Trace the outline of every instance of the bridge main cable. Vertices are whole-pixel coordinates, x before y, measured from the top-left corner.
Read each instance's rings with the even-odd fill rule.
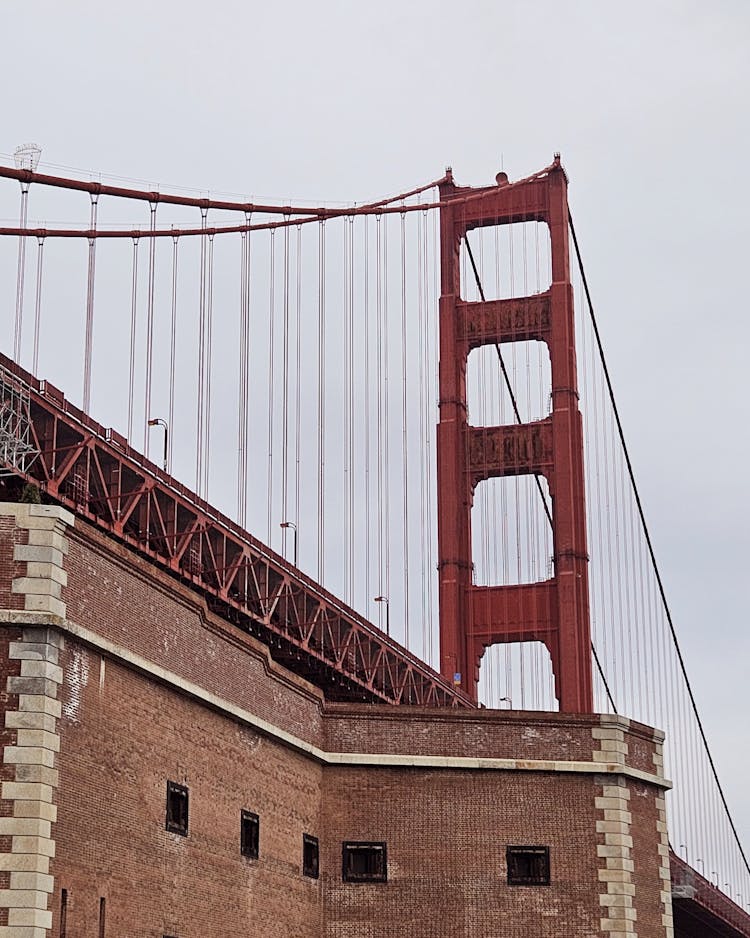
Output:
[[[588,310],[600,359],[619,439],[621,444],[639,518],[641,522],[644,536],[661,600],[680,668],[698,729],[715,783],[729,824],[745,868],[750,874],[750,866],[732,817],[718,774],[699,713],[679,643],[647,523],[621,421],[612,383],[603,348],[572,215],[569,210],[568,216],[570,231],[587,303]]]

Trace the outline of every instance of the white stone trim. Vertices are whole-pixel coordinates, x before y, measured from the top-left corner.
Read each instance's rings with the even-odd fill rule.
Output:
[[[627,777],[652,784],[661,789],[669,789],[672,784],[661,776],[633,768],[614,758],[610,762],[514,759],[403,754],[326,751],[164,668],[72,621],[54,619],[56,626],[87,645],[133,669],[149,676],[255,730],[326,765],[441,768],[480,770],[598,774]],[[26,621],[29,613],[6,611],[0,611],[0,622]]]
[[[65,533],[68,526],[74,526],[75,516],[61,507],[49,505],[0,502],[0,515],[13,516],[17,527],[28,531],[28,543],[14,546],[13,561],[27,563],[26,575],[14,578],[11,585],[12,592],[24,595],[24,610],[50,613],[63,618],[66,614],[66,606],[61,597],[62,588],[67,585],[67,575],[63,568],[63,560],[68,551],[68,543]]]
[[[600,922],[600,930],[611,938],[637,938],[635,901],[636,889],[633,879],[634,864],[630,854],[633,844],[631,832],[630,792],[622,775],[602,785],[602,794],[595,798],[595,807],[602,816],[596,823],[596,832],[604,835],[604,844],[597,844],[597,853],[600,863],[598,878],[603,890],[598,896],[603,913]],[[602,744],[612,741],[619,745],[623,742],[617,736],[602,736],[602,732],[622,734],[623,730],[598,730],[594,728],[591,736]]]
[[[665,792],[657,792],[656,797],[657,821],[657,832],[659,836],[658,850],[660,858],[659,874],[661,883],[662,917],[665,938],[673,938],[674,930],[671,885],[671,875],[669,855],[669,842],[667,822]],[[655,749],[653,759],[657,771],[663,771],[663,734],[657,733],[654,738]]]
[[[52,825],[57,821],[57,808],[52,802],[59,778],[55,763],[60,741],[56,726],[61,710],[57,694],[64,677],[57,660],[65,638],[58,629],[27,625],[23,630],[23,639],[9,644],[9,659],[21,661],[21,675],[7,678],[7,692],[18,695],[18,709],[5,711],[5,727],[16,730],[16,745],[4,746],[3,763],[14,767],[15,781],[4,781],[0,789],[0,797],[13,802],[12,816],[0,818],[0,835],[11,837],[11,851],[0,855],[0,870],[10,871],[10,888],[0,890],[0,907],[8,909],[8,926],[0,926],[0,938],[45,938],[52,924],[52,913],[47,909],[49,896],[54,891],[54,879],[49,873],[49,861],[55,854],[55,841],[52,835]]]

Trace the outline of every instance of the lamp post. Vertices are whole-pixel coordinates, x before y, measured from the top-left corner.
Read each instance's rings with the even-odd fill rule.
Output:
[[[378,603],[384,603],[386,612],[386,634],[390,637],[390,622],[389,603],[389,599],[385,596],[381,595],[374,598],[374,601]]]
[[[508,708],[510,711],[513,707],[512,700],[511,698],[506,696],[507,697],[500,697],[498,703],[508,702],[509,706]]]
[[[163,468],[165,472],[168,471],[168,437],[169,433],[168,429],[168,425],[166,421],[160,418],[153,418],[148,420],[148,427],[162,426],[164,430]]]
[[[284,521],[280,523],[280,528],[286,531],[288,529],[292,529],[294,533],[293,555],[294,559],[294,566],[298,568],[298,534],[296,524],[291,521]]]
[[[702,858],[698,858],[697,857],[696,862],[701,864],[702,870],[702,875],[705,880],[705,866],[704,861]]]

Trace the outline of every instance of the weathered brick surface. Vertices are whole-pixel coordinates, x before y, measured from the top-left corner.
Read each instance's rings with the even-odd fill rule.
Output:
[[[459,745],[461,754],[489,758],[580,760],[591,761],[593,748],[590,717],[577,718],[555,713],[535,714],[510,714],[506,711],[476,710],[466,711],[428,710],[412,707],[395,708],[386,706],[354,706],[343,704],[327,704],[325,747],[331,751],[354,752],[382,752],[455,756]]]
[[[276,665],[263,646],[208,612],[202,597],[77,519],[64,565],[69,581],[61,590],[70,623],[58,663],[64,674],[60,690],[57,819],[50,827],[57,851],[49,867],[54,880],[51,935],[59,935],[61,890],[66,889],[68,938],[99,938],[99,899],[106,898],[106,936],[197,938],[255,935],[271,938],[436,938],[444,935],[589,938],[601,935],[601,867],[602,773],[335,765],[325,753],[589,762],[610,738],[597,717],[428,710],[324,703],[322,692]],[[204,690],[320,750],[323,762],[182,691],[69,632],[76,625]],[[388,883],[367,885],[342,883],[341,846],[343,840],[387,840]],[[512,844],[550,846],[553,882],[547,887],[508,887],[504,848]],[[658,868],[655,786],[630,782],[648,792],[633,809],[633,849],[647,860],[645,878]],[[170,779],[189,787],[190,823],[187,838],[165,831],[166,784]],[[658,871],[655,883],[634,897],[640,938],[661,938]],[[618,732],[627,743],[624,762],[653,773],[655,767],[650,732],[634,725]],[[240,856],[239,823],[243,807],[260,814],[260,859]],[[321,879],[302,877],[302,833],[320,837]],[[0,667],[19,677],[18,661],[8,661],[8,643],[20,634],[14,625],[2,632]],[[31,667],[23,677],[48,680],[58,672]]]
[[[321,766],[108,660],[101,681],[100,656],[69,640],[64,656],[65,680],[60,728],[64,743],[58,761],[60,771],[59,816],[55,831],[57,854],[51,868],[55,878],[53,935],[57,927],[61,888],[68,889],[68,931],[79,938],[97,937],[99,897],[107,898],[107,935],[178,935],[182,938],[253,933],[266,936],[311,936],[320,934],[318,884],[301,876],[302,833],[317,833]],[[187,838],[165,831],[166,780],[177,781],[189,788],[189,832]],[[252,861],[240,856],[239,823],[243,807],[261,815],[260,860]]]
[[[658,844],[656,794],[652,786],[631,782],[631,808],[634,814],[633,835],[633,848],[632,852],[634,864],[633,880],[639,902],[638,931],[644,934],[658,933],[657,929],[662,926],[663,907],[661,902],[660,857],[654,847],[654,842]]]
[[[67,588],[62,592],[68,605],[68,617],[154,663],[172,671],[235,704],[303,738],[319,739],[323,693],[295,676],[271,664],[267,648],[208,611],[203,597],[157,570],[152,565],[84,524],[69,532],[71,549],[65,565],[75,589]],[[287,682],[297,693],[285,694],[279,689]],[[268,670],[274,670],[276,681],[268,681]]]
[[[593,791],[591,779],[543,774],[375,769],[327,769],[324,781],[323,818],[327,937],[382,936],[502,935],[512,938],[600,935]],[[341,883],[341,840],[383,840],[388,842],[388,884],[365,885]],[[507,845],[549,845],[552,879],[551,886],[508,886],[505,850]]]

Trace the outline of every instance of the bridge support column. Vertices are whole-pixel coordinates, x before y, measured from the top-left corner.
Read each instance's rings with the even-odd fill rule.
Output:
[[[476,700],[480,661],[486,646],[511,641],[542,641],[550,651],[560,709],[565,712],[593,712],[584,484],[582,422],[578,404],[572,288],[569,269],[567,179],[557,157],[554,163],[540,174],[510,185],[501,173],[496,186],[479,189],[455,187],[450,172],[441,187],[441,267],[438,456],[438,517],[441,672]],[[554,553],[554,577],[546,582],[491,588],[474,586],[471,550],[471,509],[476,485],[484,479],[523,475],[545,476],[550,490]],[[466,369],[469,351],[486,345],[529,340],[544,341],[549,351],[551,367],[551,413],[545,420],[512,426],[476,428],[467,424]],[[539,221],[549,226],[553,280],[548,291],[534,296],[468,303],[461,297],[460,244],[472,229],[518,223]],[[502,610],[513,610],[512,622]]]

